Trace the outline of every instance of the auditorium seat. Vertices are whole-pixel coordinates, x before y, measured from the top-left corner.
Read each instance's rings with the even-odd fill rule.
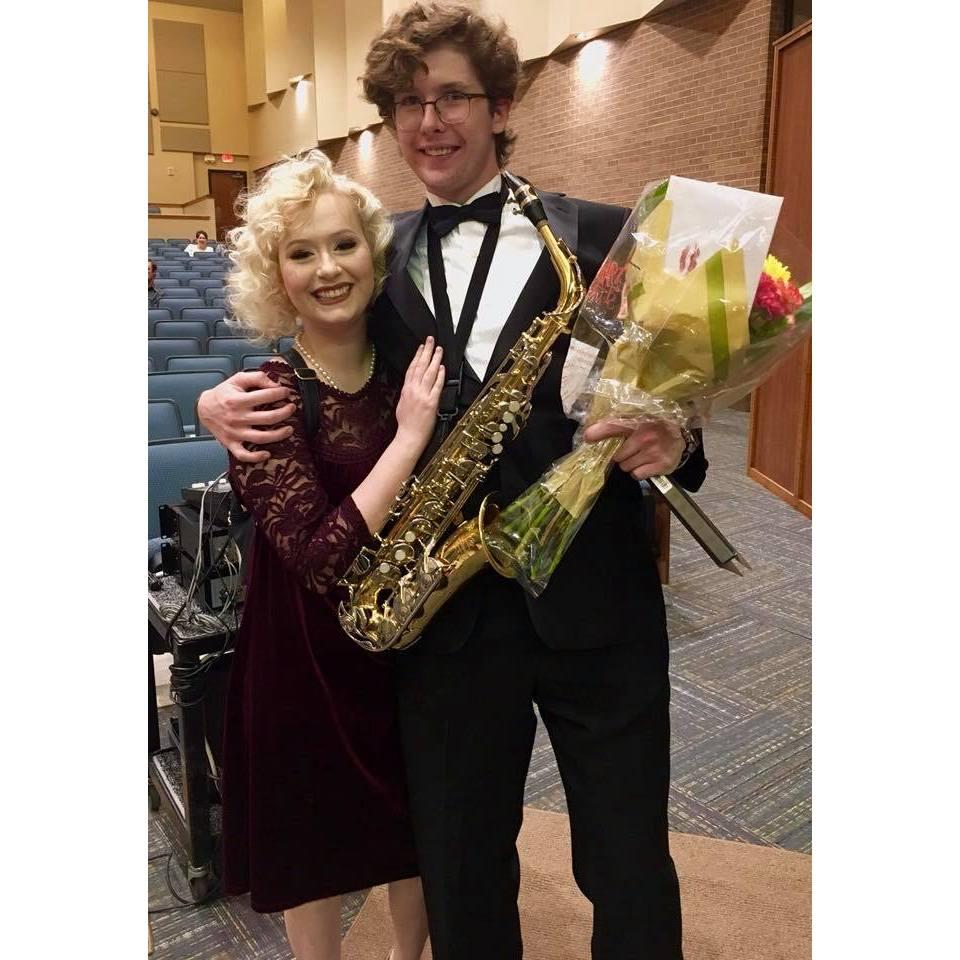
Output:
[[[213,301],[225,298],[225,288],[221,286],[213,286],[204,290],[202,295],[206,305],[211,306],[215,305]]]
[[[179,280],[183,282],[183,286],[190,286],[189,281],[196,278],[190,269],[181,269],[176,271],[175,271],[170,274],[171,278]]]
[[[222,372],[227,378],[236,372],[233,359],[229,356],[201,354],[203,355],[174,356],[168,357],[166,370],[170,372],[192,370],[212,370]]]
[[[263,345],[253,343],[245,338],[239,337],[215,337],[209,339],[207,353],[212,356],[228,356],[232,358],[236,369],[240,369],[244,356],[262,353],[264,349]]]
[[[186,308],[181,313],[181,320],[202,320],[208,327],[208,336],[212,336],[216,335],[216,323],[223,320],[226,312],[221,308],[214,308],[198,307],[196,308]]]
[[[276,348],[278,353],[282,353],[287,350],[294,347],[294,337],[281,337],[277,342]]]
[[[209,328],[203,320],[180,320],[163,321],[154,325],[153,338],[197,338],[203,345],[209,337]]]
[[[171,298],[161,297],[160,301],[162,308],[169,311],[172,319],[181,319],[181,313],[183,309],[197,308],[202,306],[202,302],[196,297],[183,297]]]
[[[198,291],[203,296],[205,289],[218,289],[222,290],[222,285],[219,279],[209,279],[200,277],[189,280],[188,286]]]
[[[176,281],[177,286],[171,287],[165,287],[159,290],[161,299],[170,298],[190,298],[202,300],[202,295],[192,287],[184,285],[182,281]],[[202,306],[205,304],[201,303],[198,305]]]
[[[180,439],[151,441],[148,445],[148,538],[159,537],[159,507],[163,504],[173,504],[183,502],[182,490],[194,483],[214,480],[228,468],[227,451],[214,439],[209,437],[195,437]]]
[[[154,279],[154,288],[158,290],[177,288],[181,288],[181,281],[171,278],[158,277]]]
[[[221,371],[188,371],[160,372],[148,374],[148,399],[171,399],[176,402],[187,434],[193,433],[195,429],[196,403],[200,393],[227,379]]]
[[[172,319],[172,317],[169,310],[161,308],[157,309],[148,309],[148,319],[151,331],[154,324],[159,321],[168,321]]]
[[[219,272],[220,268],[215,265],[210,265],[206,263],[198,263],[194,260],[191,264],[191,272],[198,277],[208,278],[213,272]]]
[[[209,307],[223,309],[229,316],[229,308],[226,299],[222,297],[213,297],[205,301]]]
[[[234,337],[242,337],[246,336],[246,331],[234,321],[229,321],[225,319],[221,319],[214,324],[214,336],[219,338]]]
[[[148,338],[148,356],[153,358],[157,371],[165,371],[167,359],[171,356],[196,355],[203,353],[201,340],[194,338]]]
[[[276,359],[276,354],[247,354],[242,357],[240,368],[242,370],[258,370],[262,364],[267,361]]]
[[[159,440],[179,438],[184,436],[182,420],[176,404],[172,399],[154,399],[148,401],[148,440]]]
[[[154,363],[153,358],[148,356],[148,373],[152,372],[156,369]]]

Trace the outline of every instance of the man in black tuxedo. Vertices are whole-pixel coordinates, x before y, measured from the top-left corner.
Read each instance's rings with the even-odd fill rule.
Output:
[[[448,602],[415,646],[397,658],[400,712],[412,810],[435,960],[520,960],[522,949],[517,904],[519,866],[515,843],[521,824],[523,793],[536,727],[535,704],[550,736],[567,796],[576,882],[594,906],[593,960],[681,960],[680,888],[667,845],[667,802],[669,782],[668,649],[662,591],[644,527],[639,479],[666,473],[689,490],[700,488],[707,466],[697,434],[692,443],[667,424],[649,424],[635,430],[605,422],[589,428],[588,441],[626,432],[614,472],[541,598],[532,599],[514,582],[485,571]],[[500,176],[513,138],[506,126],[521,66],[507,31],[465,7],[416,3],[394,17],[370,47],[363,88],[395,134],[402,155],[427,190],[425,207],[396,217],[386,285],[369,328],[400,373],[428,334],[444,345],[448,376],[438,433],[450,428],[534,317],[557,305],[558,281],[535,228],[507,204]],[[498,489],[501,504],[509,503],[570,449],[576,425],[562,412],[560,386],[568,339],[563,338],[534,394],[532,414],[520,436],[510,442],[479,494]],[[553,228],[576,254],[589,285],[628,216],[627,210],[537,190]],[[244,414],[276,398],[267,390],[241,391],[267,385],[248,374],[201,397],[200,418],[237,456],[252,457],[242,443],[269,440]]]

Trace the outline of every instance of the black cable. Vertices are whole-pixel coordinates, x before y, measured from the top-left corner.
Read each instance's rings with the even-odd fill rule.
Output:
[[[148,862],[166,857],[167,861],[165,873],[166,884],[169,892],[179,904],[148,909],[148,914],[154,914],[186,909],[192,907],[200,907],[208,904],[217,898],[220,894],[221,884],[220,878],[217,877],[204,898],[199,901],[185,899],[174,889],[171,872],[171,866],[174,854],[172,850],[165,854],[161,854],[148,858]],[[220,839],[218,834],[213,855],[216,859]]]
[[[228,626],[219,614],[208,606],[202,596],[194,597],[197,591],[219,567],[228,548],[236,543],[228,536],[225,540],[217,557],[212,560],[196,579],[194,593],[188,593],[177,612],[169,623],[166,641],[169,648],[172,628],[182,612],[192,600],[196,600],[206,614],[213,617],[220,625],[224,633],[224,640],[221,648],[194,665],[189,666],[174,664],[170,666],[170,696],[172,701],[182,707],[196,706],[203,701],[203,679],[212,666],[228,652],[234,636],[234,630]]]

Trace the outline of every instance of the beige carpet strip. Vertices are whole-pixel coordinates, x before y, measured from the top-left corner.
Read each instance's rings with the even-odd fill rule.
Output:
[[[774,848],[671,832],[671,850],[680,876],[683,907],[685,960],[808,960],[811,954],[811,857]],[[519,841],[522,870],[520,905],[526,960],[588,960],[592,908],[575,886],[570,865],[569,825],[567,815],[527,808]],[[386,960],[390,945],[390,925],[385,888],[373,890],[343,942],[343,960]],[[433,960],[428,946],[423,960]]]

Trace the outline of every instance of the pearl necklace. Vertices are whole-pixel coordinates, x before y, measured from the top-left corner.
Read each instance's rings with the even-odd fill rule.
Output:
[[[351,393],[342,388],[330,374],[309,352],[305,347],[302,340],[302,333],[297,333],[294,339],[294,343],[297,349],[324,382],[343,393]],[[371,343],[371,352],[368,370],[364,381],[359,389],[362,390],[369,382],[373,375],[375,366],[376,352],[375,344]]]

